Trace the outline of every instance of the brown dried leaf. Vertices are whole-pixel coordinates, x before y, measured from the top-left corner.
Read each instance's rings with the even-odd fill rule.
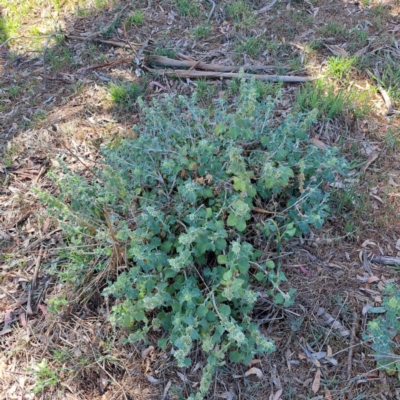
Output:
[[[5,313],[4,320],[4,324],[3,328],[0,332],[0,336],[3,335],[4,335],[12,331],[12,330],[10,327],[10,325],[12,321],[11,315],[12,311],[10,310],[6,310]]]
[[[45,306],[43,304],[39,304],[38,306],[39,308],[42,312],[45,317],[49,316],[48,315],[48,313]]]
[[[278,390],[273,399],[274,400],[279,400],[283,392],[283,389],[279,389],[281,390]]]
[[[246,370],[245,375],[246,377],[250,375],[254,374],[259,378],[261,378],[263,376],[263,372],[259,369],[254,367],[252,368],[250,368],[247,372]]]
[[[100,369],[99,376],[99,388],[102,394],[105,390],[109,383],[109,380],[107,375],[103,369]]]
[[[45,221],[43,226],[42,233],[45,234],[49,226],[50,222],[50,218],[48,216]]]
[[[318,368],[315,375],[312,385],[312,390],[315,394],[316,393],[318,392],[320,388],[321,370]]]
[[[365,163],[361,169],[361,172],[365,172],[372,163],[377,159],[379,155],[379,151],[373,151],[368,158],[367,162]]]
[[[341,47],[337,45],[328,45],[324,43],[325,47],[329,49],[334,55],[341,56],[348,56],[348,52]]]
[[[20,317],[20,322],[22,327],[25,328],[26,328],[27,324],[25,313],[21,313],[19,317]]]
[[[396,187],[400,186],[400,185],[395,182],[391,176],[388,181],[389,184]]]
[[[263,361],[258,359],[254,359],[252,360],[248,363],[248,367],[252,367],[254,365],[262,362]]]
[[[270,396],[270,400],[279,400],[283,392],[283,389],[279,389],[275,394],[276,395],[271,396],[273,395]]]
[[[149,375],[145,374],[146,377],[149,382],[153,384],[157,385],[161,383],[162,383],[162,381],[153,377]]]
[[[379,282],[380,280],[381,279],[377,276],[372,276],[368,278],[366,282],[369,283]]]
[[[313,137],[315,138],[311,138],[310,141],[312,144],[322,149],[326,149],[330,147],[329,146],[325,144],[325,143],[318,139],[319,138]]]
[[[143,350],[141,354],[142,358],[143,359],[144,359],[154,350],[154,346],[149,346],[149,347]]]
[[[185,383],[190,383],[189,379],[182,373],[178,371],[177,374],[181,380]]]
[[[368,49],[370,45],[369,43],[368,45],[358,51],[354,54],[355,57],[359,57],[366,53],[366,52]]]
[[[329,389],[326,388],[325,391],[325,399],[328,400],[333,400],[333,398],[331,392],[330,393]]]

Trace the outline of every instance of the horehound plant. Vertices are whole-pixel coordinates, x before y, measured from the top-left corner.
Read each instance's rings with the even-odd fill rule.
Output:
[[[103,149],[103,167],[98,169],[90,183],[79,175],[66,172],[58,178],[61,195],[57,198],[42,193],[40,197],[51,206],[72,245],[64,268],[57,267],[61,279],[79,286],[84,282],[93,262],[111,254],[116,241],[121,248],[125,248],[129,266],[104,291],[104,295],[115,300],[110,318],[113,324],[126,329],[128,342],[147,341],[149,331],[159,336],[158,347],[171,350],[179,367],[191,367],[191,351],[195,348],[202,350],[206,360],[200,385],[189,399],[201,399],[206,396],[215,370],[227,361],[248,363],[256,354],[268,354],[274,350],[273,342],[262,334],[250,316],[261,290],[278,304],[291,305],[294,291],[282,291],[279,284],[286,279],[278,265],[262,256],[262,251],[269,236],[279,240],[309,232],[311,227],[320,228],[328,214],[328,193],[323,191],[327,182],[332,182],[337,174],[344,173],[347,167],[345,160],[336,156],[336,149],[322,150],[309,144],[307,132],[317,113],[288,115],[279,126],[271,120],[275,102],[270,98],[260,101],[254,82],[242,80],[239,95],[233,105],[221,99],[215,102],[215,107],[200,108],[196,97],[168,96],[149,105],[139,99],[143,124],[134,128],[140,135],[136,140],[124,140]],[[78,245],[97,242],[96,250],[88,256]],[[265,218],[255,220],[254,213],[261,208]],[[107,264],[96,263],[97,271]],[[110,225],[116,237],[111,241]]]

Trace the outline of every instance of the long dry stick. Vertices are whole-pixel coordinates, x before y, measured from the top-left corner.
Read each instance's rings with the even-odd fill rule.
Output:
[[[177,60],[162,56],[155,55],[151,55],[146,57],[146,61],[150,63],[156,64],[162,66],[178,68],[194,68],[202,70],[221,72],[228,72],[239,71],[240,69],[247,70],[264,70],[276,68],[271,65],[264,65],[242,66],[227,66],[214,64],[210,64],[199,61],[193,60]]]
[[[310,81],[317,79],[316,77],[287,76],[273,75],[248,74],[248,73],[243,74],[228,72],[220,72],[198,71],[176,70],[162,70],[160,71],[152,69],[148,70],[152,72],[161,75],[165,75],[173,77],[184,78],[243,78],[248,79],[253,78],[259,80],[275,82],[281,82],[298,83]]]

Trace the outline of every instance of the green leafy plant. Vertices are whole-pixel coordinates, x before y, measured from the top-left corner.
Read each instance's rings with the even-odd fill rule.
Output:
[[[56,297],[49,300],[48,304],[49,308],[49,312],[54,314],[59,313],[62,309],[62,308],[68,304],[68,302],[65,296],[66,295],[60,296],[62,297],[56,298]]]
[[[40,393],[43,389],[57,385],[60,381],[60,378],[58,376],[49,365],[46,359],[43,359],[40,363],[36,364],[33,368],[33,372],[35,376],[35,385],[33,391],[35,393]]]
[[[384,313],[384,314],[370,321],[367,325],[367,330],[363,335],[365,340],[372,340],[372,348],[374,351],[374,356],[377,362],[377,368],[383,369],[390,374],[397,373],[400,380],[400,362],[398,354],[399,344],[394,339],[400,332],[400,293],[395,285],[391,284],[386,287],[385,292],[386,296],[384,297],[382,307],[375,307],[370,309],[368,313]]]
[[[58,179],[61,193],[58,199],[41,192],[41,198],[58,217],[71,243],[69,258],[65,268],[73,270],[76,284],[81,285],[91,276],[87,266],[112,255],[129,259],[129,268],[105,289],[104,294],[115,301],[111,318],[113,324],[129,330],[128,342],[148,341],[148,333],[157,334],[160,348],[170,348],[180,368],[191,365],[190,352],[195,349],[201,350],[208,359],[198,391],[190,399],[202,399],[207,392],[215,369],[225,363],[227,356],[233,362],[248,362],[258,353],[271,353],[274,349],[274,343],[262,334],[250,317],[260,292],[286,307],[293,302],[294,289],[283,291],[280,286],[286,279],[278,264],[264,258],[262,252],[268,238],[275,238],[278,253],[281,241],[309,232],[311,227],[319,228],[328,214],[328,193],[323,191],[324,183],[335,180],[335,174],[345,172],[347,163],[337,156],[334,149],[322,151],[308,142],[307,131],[315,118],[316,112],[288,116],[279,127],[272,124],[273,100],[260,100],[256,82],[241,80],[237,104],[229,104],[221,98],[212,107],[200,107],[196,94],[191,98],[167,96],[148,105],[139,99],[143,125],[134,128],[141,134],[134,140],[124,140],[103,150],[104,166],[89,183],[81,176],[68,173]],[[97,244],[95,253],[75,267],[72,259],[88,240]],[[263,208],[268,216],[256,223],[254,215],[256,205]]]

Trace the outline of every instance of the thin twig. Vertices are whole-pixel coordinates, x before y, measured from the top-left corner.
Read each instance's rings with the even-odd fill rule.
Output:
[[[358,323],[357,322],[357,315],[353,310],[353,317],[354,319],[352,325],[351,331],[350,344],[348,356],[347,369],[347,379],[349,380],[351,377],[352,366],[353,358],[354,343],[355,341],[356,331]]]
[[[26,311],[27,315],[32,315],[33,313],[31,306],[32,291],[33,291],[32,285],[33,284],[29,285],[28,294],[27,307]]]
[[[21,254],[25,254],[26,253],[37,245],[45,240],[46,240],[50,239],[52,235],[62,230],[61,228],[57,228],[46,235],[38,239],[31,244],[27,247],[26,248],[21,250],[20,252]]]
[[[209,23],[214,12],[215,8],[215,2],[212,0],[207,0],[212,4],[212,8],[208,16],[207,20],[207,24]]]
[[[86,170],[95,176],[98,180],[102,181],[102,179],[88,166],[82,161],[80,157],[79,157],[66,146],[64,142],[58,139],[58,140],[56,139],[61,146],[71,155],[79,162],[83,165]]]
[[[39,269],[42,257],[43,251],[43,245],[41,245],[37,259],[36,258],[35,268],[31,284],[33,289],[35,288]]]
[[[259,213],[266,214],[270,214],[268,215],[272,214],[275,215],[278,213],[275,211],[269,211],[258,207],[254,207],[253,206],[252,211]]]
[[[108,371],[101,365],[97,359],[94,351],[92,345],[91,348],[94,358],[95,363],[104,371],[115,384],[121,388],[125,400],[128,400],[128,398],[125,391],[123,387]]]

